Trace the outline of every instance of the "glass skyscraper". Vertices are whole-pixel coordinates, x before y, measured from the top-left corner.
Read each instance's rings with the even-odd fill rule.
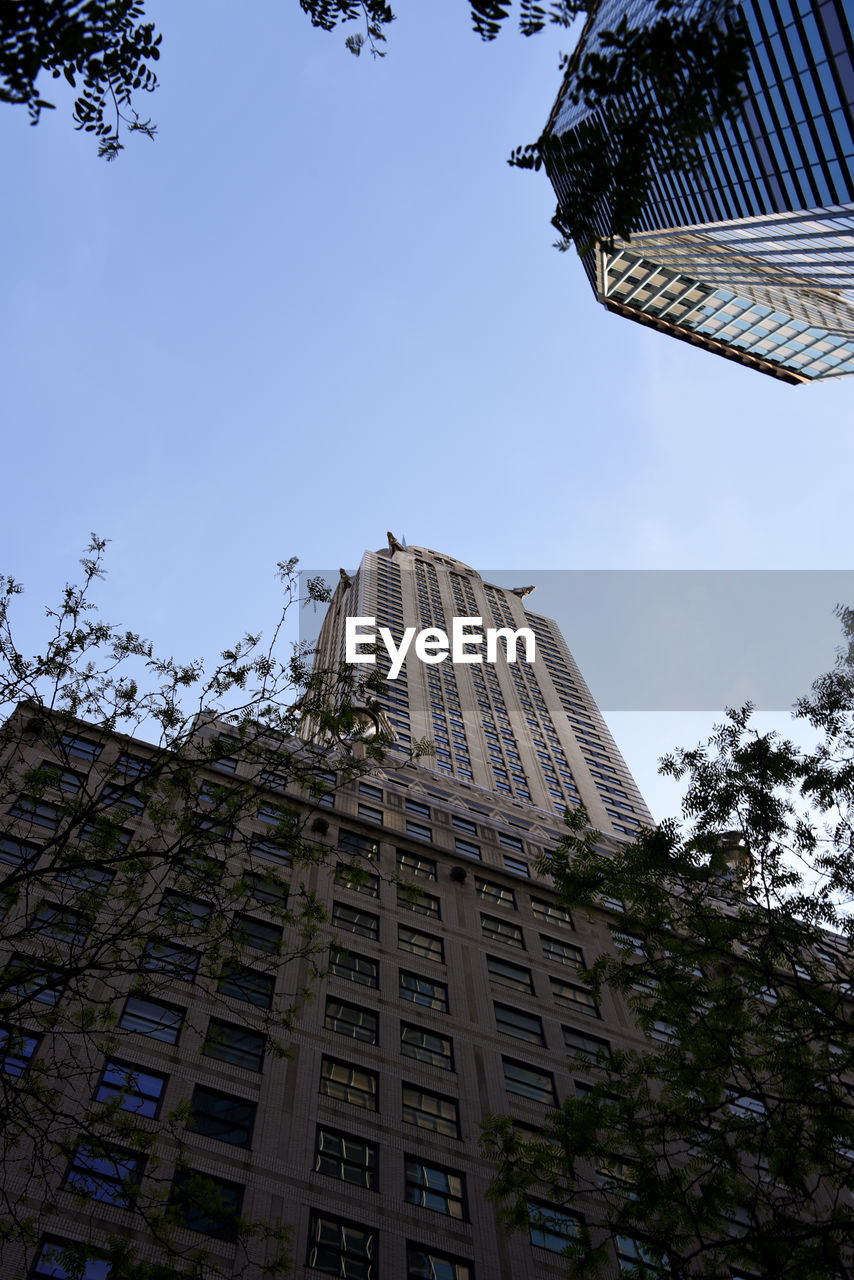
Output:
[[[701,162],[691,174],[654,171],[646,204],[631,240],[605,245],[611,234],[606,209],[595,210],[600,242],[585,255],[585,266],[598,300],[612,311],[794,384],[854,373],[854,4],[849,0],[744,0],[740,4],[694,0],[680,12],[708,22],[742,21],[749,35],[749,64],[738,117],[711,130],[701,142]],[[570,100],[573,81],[584,55],[625,16],[632,27],[656,20],[653,0],[603,0],[591,12],[548,123],[547,132],[571,142],[572,130],[591,116],[591,109]],[[564,175],[551,174],[559,200],[567,195]]]

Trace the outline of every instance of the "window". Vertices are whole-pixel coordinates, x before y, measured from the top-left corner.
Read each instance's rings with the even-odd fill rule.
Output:
[[[616,1253],[620,1271],[635,1274],[647,1274],[652,1277],[663,1276],[667,1273],[648,1246],[634,1237],[626,1236],[616,1236]],[[663,1261],[666,1267],[666,1258]]]
[[[211,1017],[201,1052],[206,1056],[257,1072],[262,1070],[266,1039],[264,1035]]]
[[[407,1263],[406,1280],[474,1280],[474,1265],[468,1261],[435,1251],[433,1248],[407,1242]]]
[[[357,807],[358,816],[367,821],[380,825],[382,825],[384,816],[382,811],[363,803],[359,803]]]
[[[281,927],[266,921],[243,914],[239,914],[234,917],[238,938],[244,946],[270,954],[279,954],[282,934]]]
[[[275,984],[275,979],[272,975],[263,974],[253,969],[227,963],[217,984],[217,989],[223,994],[246,1002],[260,1008],[271,1008]]]
[[[329,949],[328,974],[372,988],[379,988],[379,965],[377,960],[342,948],[332,944]]]
[[[505,869],[512,874],[526,878],[530,878],[530,870],[528,864],[521,860],[505,854],[503,859]]]
[[[191,1113],[187,1126],[193,1131],[229,1144],[244,1147],[250,1147],[257,1107],[256,1103],[228,1095],[198,1084],[194,1088],[191,1103]]]
[[[149,763],[145,758],[134,755],[128,752],[123,752],[116,762],[116,772],[127,778],[138,778],[144,775],[148,769]]]
[[[40,1041],[40,1037],[28,1034],[19,1030],[11,1030],[7,1028],[0,1028],[0,1071],[11,1076],[19,1076],[23,1074],[35,1053]]]
[[[55,1005],[63,993],[68,977],[62,970],[44,965],[29,956],[18,955],[12,960],[5,970],[4,981],[7,995],[21,1002],[31,1001],[48,1005]]]
[[[84,780],[78,773],[70,769],[65,769],[50,761],[43,761],[39,768],[39,772],[46,786],[56,789],[61,790],[69,794],[77,794],[82,791]]]
[[[318,1125],[316,1136],[315,1171],[349,1184],[371,1190],[376,1189],[377,1149],[376,1144]]]
[[[79,1243],[48,1236],[42,1242],[31,1272],[31,1277],[48,1280],[108,1280],[111,1264],[105,1259],[88,1254],[83,1258],[84,1247]]]
[[[596,1018],[600,1016],[597,1004],[591,991],[584,987],[563,981],[554,977],[550,977],[552,992],[555,1003]]]
[[[158,907],[158,915],[180,932],[192,931],[204,927],[213,910],[211,904],[174,891],[166,891]]]
[[[607,1058],[611,1056],[610,1043],[605,1039],[590,1034],[571,1027],[563,1026],[562,1029],[565,1045],[570,1054],[577,1054],[595,1063],[600,1054]]]
[[[404,1122],[448,1136],[459,1138],[459,1126],[458,1105],[455,1099],[418,1088],[404,1083],[402,1087],[403,1107],[402,1115]]]
[[[256,902],[282,909],[286,908],[289,886],[271,874],[248,871],[243,873],[243,887],[247,897],[254,899]]]
[[[437,864],[434,860],[418,854],[398,849],[396,853],[396,864],[398,872],[402,875],[409,875],[432,881],[437,881]]]
[[[339,828],[338,843],[338,849],[375,861],[379,855],[379,847],[377,842],[359,833]]]
[[[527,1206],[528,1216],[529,1236],[531,1244],[557,1254],[568,1255],[578,1242],[579,1230],[579,1220],[574,1216],[557,1207],[535,1201],[529,1201]]]
[[[448,995],[446,985],[426,977],[401,970],[399,976],[399,990],[400,998],[443,1013],[448,1013]]]
[[[502,1058],[506,1090],[510,1093],[551,1105],[556,1105],[557,1100],[553,1078],[550,1073],[539,1071],[513,1060]]]
[[[234,1241],[237,1236],[236,1220],[241,1212],[244,1188],[238,1184],[188,1169],[179,1169],[175,1176],[170,1195],[170,1203],[180,1211],[183,1226],[187,1228],[223,1241]]]
[[[122,1028],[134,1031],[165,1043],[177,1044],[186,1009],[157,1001],[128,996],[119,1024]]]
[[[364,1108],[376,1111],[378,1107],[378,1073],[324,1056],[321,1063],[320,1094]]]
[[[107,1059],[94,1095],[94,1101],[109,1104],[115,1104],[121,1109],[154,1119],[158,1114],[168,1077],[139,1066],[121,1063]]]
[[[103,788],[100,799],[104,808],[115,806],[127,816],[139,816],[145,808],[145,800],[125,785],[108,784]]]
[[[583,952],[580,947],[558,940],[540,934],[540,939],[545,959],[571,968],[577,971],[583,970],[584,966]]]
[[[332,916],[332,924],[337,928],[346,930],[375,941],[379,939],[379,919],[377,915],[337,901],[333,903]]]
[[[422,891],[417,891],[407,886],[397,885],[397,901],[399,906],[424,916],[434,919],[440,919],[440,899],[435,895]]]
[[[466,819],[453,815],[452,822],[454,828],[474,836],[478,835],[478,829],[475,823]]]
[[[359,793],[377,801],[382,803],[383,799],[383,792],[382,788],[360,780],[358,788]]]
[[[35,862],[40,852],[39,846],[28,841],[6,836],[0,836],[0,863],[16,867],[22,867]]]
[[[83,865],[56,872],[54,876],[54,882],[64,887],[84,893],[98,894],[106,892],[115,877],[114,871],[94,866]]]
[[[339,887],[366,895],[373,898],[379,898],[379,877],[368,873],[357,867],[349,867],[340,863],[335,870],[335,884]]]
[[[444,950],[442,938],[398,924],[398,944],[400,949],[411,953],[444,964]]]
[[[145,971],[161,973],[173,979],[192,983],[195,978],[200,959],[199,953],[180,946],[154,941],[150,941],[146,946],[139,965]]]
[[[431,811],[429,805],[409,799],[405,800],[405,808],[407,812],[429,819]]]
[[[285,866],[290,866],[292,862],[292,853],[288,845],[272,840],[265,840],[259,839],[253,841],[250,847],[250,858],[257,857]]]
[[[498,836],[499,842],[503,847],[521,852],[523,852],[524,847],[522,841],[518,838],[499,831]]]
[[[435,1166],[426,1165],[415,1157],[407,1156],[405,1160],[405,1202],[460,1220],[467,1220],[464,1176],[460,1173]]]
[[[325,1009],[324,1027],[327,1029],[365,1043],[378,1044],[378,1013],[332,997],[327,997]]]
[[[484,936],[493,941],[504,943],[521,949],[525,948],[522,929],[513,923],[488,915],[481,913],[481,925]]]
[[[132,1196],[128,1186],[138,1183],[141,1177],[144,1160],[142,1156],[105,1146],[80,1143],[75,1151],[63,1183],[66,1188],[90,1198],[121,1208],[131,1208]]]
[[[420,1026],[402,1022],[400,1031],[401,1055],[446,1070],[453,1070],[453,1047],[451,1038]]]
[[[375,1280],[377,1274],[373,1260],[376,1240],[375,1231],[315,1212],[311,1214],[307,1265],[316,1270],[346,1280]]]
[[[494,1009],[497,1031],[536,1044],[545,1045],[545,1038],[541,1019],[537,1016],[496,1003]]]
[[[486,960],[487,968],[490,980],[499,985],[527,993],[533,994],[534,989],[530,970],[524,967],[498,957],[487,955]]]
[[[511,887],[502,885],[476,877],[475,886],[478,897],[494,906],[503,906],[514,910],[517,909],[515,894]]]
[[[21,795],[10,810],[12,816],[21,818],[41,826],[54,830],[58,827],[61,816],[61,810],[55,805],[25,795]]]
[[[62,736],[61,740],[63,749],[67,754],[92,763],[98,759],[102,750],[102,744],[98,742],[66,731]]]
[[[42,902],[36,910],[31,925],[32,930],[73,945],[83,943],[91,927],[91,919],[78,910],[50,902]]]
[[[460,855],[477,860],[481,860],[481,851],[480,846],[470,841],[457,837],[455,839],[455,851]]]
[[[531,897],[531,907],[534,914],[541,919],[551,924],[564,924],[573,929],[573,922],[571,914],[568,909],[560,905]]]
[[[432,828],[420,823],[410,820],[406,820],[405,828],[406,834],[417,839],[420,839],[428,842],[432,842]]]

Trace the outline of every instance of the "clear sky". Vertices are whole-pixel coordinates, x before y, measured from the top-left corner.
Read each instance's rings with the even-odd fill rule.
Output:
[[[486,569],[822,569],[851,567],[852,384],[792,388],[609,315],[595,304],[577,259],[554,252],[549,182],[506,166],[511,148],[538,136],[558,87],[557,54],[571,39],[554,31],[526,41],[511,27],[491,46],[473,35],[464,0],[402,0],[384,61],[351,58],[338,34],[313,30],[295,0],[186,0],[147,4],[164,37],[159,91],[140,105],[160,126],[156,142],[133,137],[117,163],[98,161],[91,138],[74,132],[64,106],[30,129],[23,109],[0,108],[5,198],[0,206],[3,258],[0,322],[4,483],[0,568],[26,582],[33,629],[43,602],[57,597],[92,529],[112,539],[104,612],[181,657],[213,653],[243,631],[270,623],[276,611],[275,563],[294,554],[311,566],[355,566],[364,547],[383,546],[386,529]],[[668,796],[653,792],[656,757],[695,732],[693,720],[634,714],[614,717],[611,726],[655,812],[664,817]]]

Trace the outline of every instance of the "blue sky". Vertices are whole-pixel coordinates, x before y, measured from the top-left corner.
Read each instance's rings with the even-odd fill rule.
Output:
[[[484,568],[845,569],[851,565],[852,388],[843,382],[791,388],[608,315],[594,303],[578,262],[553,250],[548,180],[507,167],[510,148],[537,137],[558,88],[557,60],[566,32],[524,40],[511,27],[491,46],[472,34],[464,0],[408,0],[392,30],[385,60],[350,57],[339,34],[313,30],[294,0],[190,0],[146,5],[165,36],[158,92],[141,106],[160,126],[156,142],[133,138],[116,164],[98,161],[90,138],[74,132],[64,106],[31,129],[22,110],[0,110],[6,197],[0,210],[4,263],[1,307],[5,476],[0,567],[26,582],[33,634],[42,602],[55,598],[92,529],[112,539],[104,611],[182,657],[214,652],[242,631],[271,621],[276,609],[275,563],[293,554],[312,566],[354,565],[365,547],[383,546],[386,529]],[[642,787],[651,797],[656,756],[695,730],[692,720],[631,714],[612,726]]]

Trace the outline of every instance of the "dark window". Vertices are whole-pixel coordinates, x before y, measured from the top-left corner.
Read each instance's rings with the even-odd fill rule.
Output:
[[[496,1003],[494,1007],[497,1031],[535,1044],[544,1045],[545,1041],[542,1022],[538,1016]]]
[[[91,918],[78,910],[50,902],[42,902],[37,908],[30,927],[35,931],[72,944],[78,944],[85,940],[91,927]]]
[[[319,1093],[367,1109],[378,1110],[378,1073],[325,1056],[322,1060]]]
[[[325,1028],[362,1042],[374,1044],[378,1043],[378,1013],[332,997],[327,997],[324,1024]]]
[[[557,904],[531,897],[531,905],[533,913],[541,919],[551,924],[564,924],[572,928],[573,924],[572,916],[568,909]]]
[[[372,940],[378,940],[379,934],[379,916],[341,902],[334,902],[332,912],[332,923],[335,927],[349,931]]]
[[[144,1160],[143,1156],[109,1147],[81,1143],[74,1153],[63,1184],[67,1188],[88,1197],[117,1207],[130,1208],[132,1204],[132,1186],[140,1181]]]
[[[376,1187],[377,1153],[376,1144],[318,1125],[316,1136],[315,1171],[352,1185],[372,1190]]]
[[[379,988],[379,965],[377,960],[342,948],[332,944],[329,949],[329,961],[328,970],[329,974],[367,987]]]
[[[574,1216],[557,1207],[535,1201],[529,1201],[527,1206],[530,1244],[558,1254],[565,1255],[577,1243],[579,1232],[579,1220]]]
[[[488,956],[486,960],[489,977],[494,983],[516,990],[533,994],[533,983],[531,971],[524,967],[498,957]]]
[[[280,908],[286,908],[289,886],[275,877],[272,873],[268,874],[256,872],[243,872],[243,884],[246,894],[257,902]]]
[[[191,1114],[187,1125],[194,1131],[229,1144],[245,1147],[250,1146],[257,1107],[257,1103],[231,1096],[198,1084],[194,1088],[191,1103]]]
[[[498,836],[499,842],[503,847],[515,850],[519,852],[523,852],[523,842],[518,838],[499,831]]]
[[[398,872],[402,875],[410,875],[433,881],[437,880],[437,865],[436,861],[425,856],[398,849],[396,853],[396,865]]]
[[[34,863],[40,852],[39,846],[28,841],[6,836],[0,836],[0,863],[18,867]]]
[[[459,1139],[459,1117],[457,1100],[403,1083],[402,1089],[403,1104],[402,1117],[404,1121],[413,1125]]]
[[[200,959],[199,953],[177,945],[154,941],[150,941],[146,947],[140,962],[142,970],[164,974],[174,979],[192,983],[195,978]]]
[[[174,891],[167,891],[158,906],[158,915],[181,932],[203,928],[214,910],[211,904]]]
[[[119,1024],[124,1029],[131,1030],[169,1044],[177,1044],[186,1009],[180,1007],[137,997],[128,997]]]
[[[168,1077],[139,1066],[117,1062],[107,1059],[93,1099],[98,1102],[117,1104],[119,1108],[144,1116],[153,1118],[157,1116]]]
[[[554,977],[550,977],[554,1001],[558,1004],[596,1018],[600,1016],[597,1004],[593,995],[587,988],[563,981]]]
[[[584,969],[584,958],[581,948],[570,943],[540,935],[540,939],[545,960],[569,967],[578,971]]]
[[[448,994],[446,985],[429,978],[406,971],[400,971],[399,978],[399,990],[400,998],[435,1010],[444,1013],[448,1013]]]
[[[11,1030],[7,1028],[0,1028],[0,1071],[12,1076],[19,1076],[23,1074],[36,1051],[41,1038],[18,1030]]]
[[[243,914],[234,916],[240,942],[245,946],[271,954],[279,954],[282,936],[282,930],[280,926]]]
[[[343,851],[359,855],[370,860],[376,860],[379,855],[379,847],[377,842],[361,834],[344,829],[339,829],[338,840],[338,848]]]
[[[358,788],[359,793],[382,803],[383,799],[383,792],[382,788],[360,780]]]
[[[406,820],[405,828],[406,834],[417,839],[421,839],[428,842],[432,841],[432,829],[424,824],[410,820]]]
[[[234,1241],[237,1235],[236,1221],[241,1211],[244,1188],[238,1184],[187,1169],[179,1169],[175,1176],[169,1202],[179,1210],[184,1227],[224,1241]]]
[[[475,877],[475,886],[478,897],[494,906],[500,906],[515,910],[517,906],[514,890],[510,887],[477,877]]]
[[[292,862],[292,853],[288,845],[272,840],[263,840],[259,839],[252,842],[250,849],[250,857],[258,857],[285,866],[290,866]]]
[[[256,970],[227,963],[217,984],[218,991],[230,997],[244,1001],[260,1008],[271,1008],[275,983],[275,977],[261,973]]]
[[[261,1072],[266,1044],[266,1037],[262,1034],[211,1017],[201,1052],[206,1056],[257,1072]]]
[[[557,1101],[553,1077],[550,1073],[539,1071],[521,1063],[502,1058],[506,1089],[510,1093],[552,1105]]]
[[[407,1263],[406,1280],[474,1280],[474,1268],[472,1262],[439,1252],[432,1248],[407,1242]]]
[[[507,871],[513,874],[526,878],[530,878],[530,870],[527,864],[519,859],[507,855],[503,855],[504,866]]]
[[[140,796],[125,786],[112,784],[108,784],[103,788],[100,799],[103,808],[115,807],[121,812],[128,816],[140,815],[145,807],[145,800]]]
[[[97,1257],[94,1253],[83,1256],[84,1248],[79,1243],[54,1237],[46,1237],[42,1241],[30,1275],[35,1278],[45,1278],[45,1280],[108,1280],[111,1265],[106,1259]]]
[[[64,887],[84,893],[105,893],[115,878],[115,872],[101,867],[83,865],[55,872],[54,882]]]
[[[480,846],[470,841],[457,837],[455,839],[455,851],[460,855],[477,860],[481,860],[481,851]]]
[[[455,1171],[425,1164],[415,1157],[407,1156],[405,1160],[405,1200],[410,1203],[459,1220],[467,1220],[464,1175]]]
[[[148,769],[149,763],[145,758],[134,755],[128,752],[123,752],[115,764],[116,772],[127,778],[138,778],[144,775]]]
[[[571,1027],[563,1026],[562,1029],[565,1045],[570,1054],[577,1054],[595,1062],[600,1054],[609,1058],[611,1053],[609,1041]]]
[[[358,867],[349,867],[340,863],[335,870],[335,884],[339,887],[364,894],[375,899],[379,897],[379,877],[368,873]]]
[[[430,807],[426,804],[408,799],[404,802],[406,811],[421,817],[430,818]]]
[[[399,906],[429,918],[440,920],[440,899],[435,895],[422,891],[417,891],[408,886],[397,885],[397,901]]]
[[[480,917],[483,935],[491,940],[501,942],[521,949],[525,948],[523,933],[519,926],[505,920],[481,913]]]
[[[61,810],[55,805],[25,795],[21,795],[10,810],[12,816],[21,818],[41,826],[54,830],[58,827],[61,816]]]
[[[12,960],[5,970],[4,981],[7,995],[21,1002],[30,1001],[51,1005],[55,1005],[60,998],[68,980],[68,975],[61,970],[47,966],[29,956],[18,955]]]
[[[451,1038],[420,1026],[401,1023],[401,1055],[446,1070],[453,1070],[453,1047]]]
[[[466,819],[453,815],[452,822],[454,828],[477,837],[478,830],[476,824]]]
[[[359,803],[357,807],[358,816],[367,821],[380,825],[383,823],[383,812],[373,807],[363,803]]]
[[[307,1265],[315,1270],[346,1280],[376,1280],[377,1273],[374,1260],[376,1238],[373,1230],[314,1212],[311,1216]]]
[[[96,741],[79,736],[66,731],[62,736],[62,745],[66,753],[87,761],[91,763],[97,760],[102,750],[102,744]]]
[[[444,951],[442,939],[433,935],[398,924],[398,942],[399,948],[410,953],[439,962],[444,964]]]

